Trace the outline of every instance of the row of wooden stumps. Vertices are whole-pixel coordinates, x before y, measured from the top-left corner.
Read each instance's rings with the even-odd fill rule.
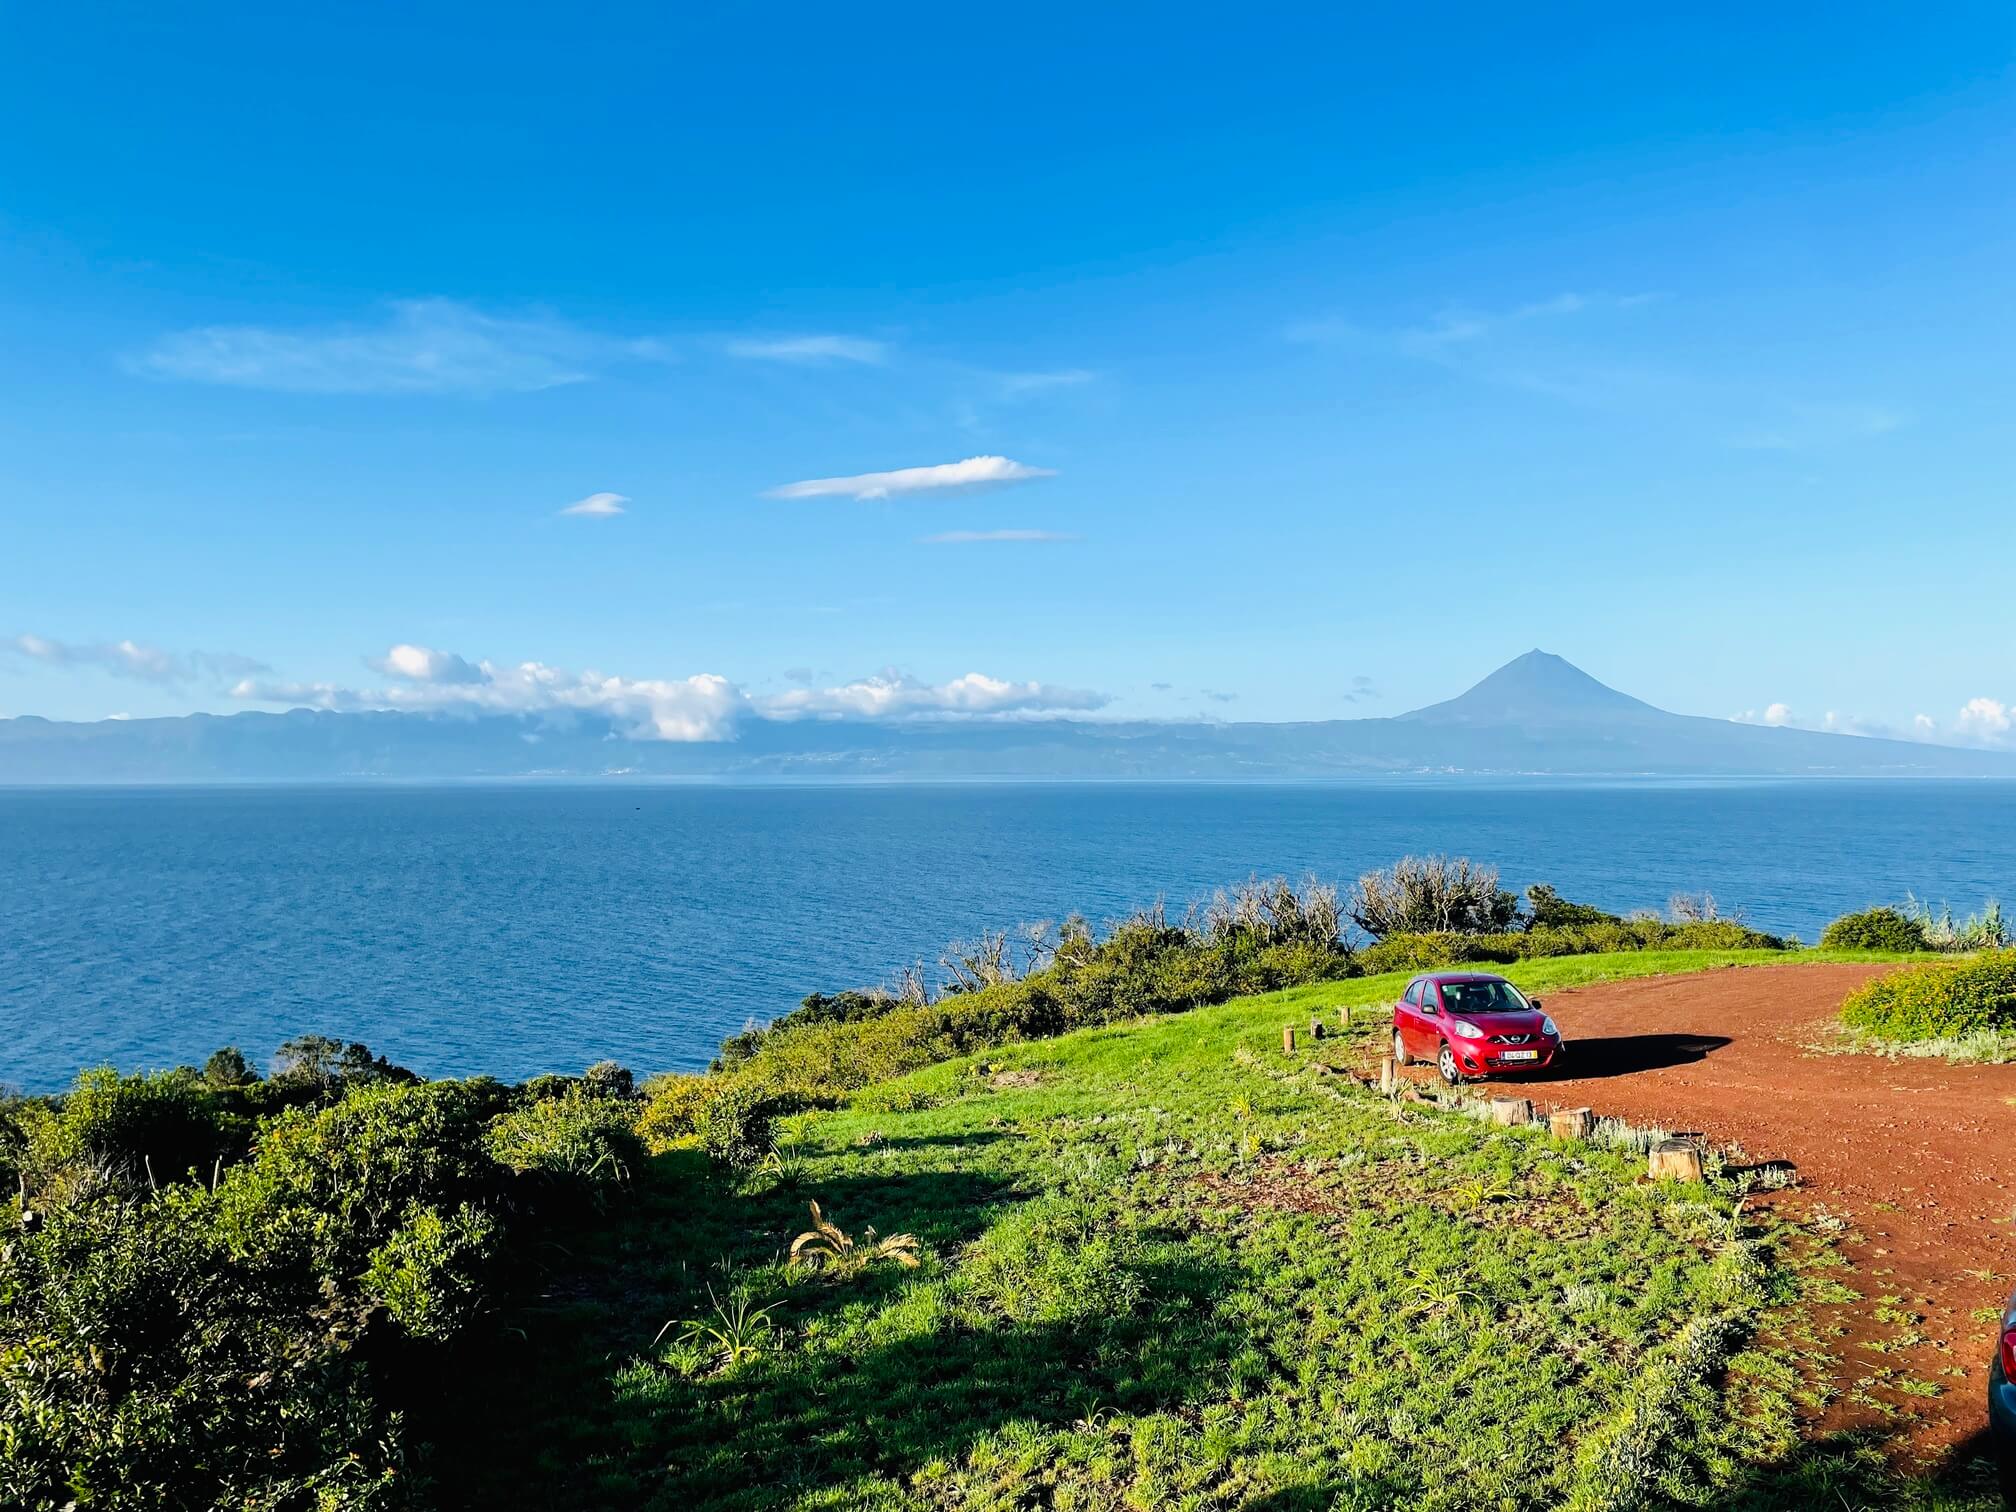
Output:
[[[1691,1141],[1668,1139],[1653,1145],[1648,1152],[1648,1175],[1655,1180],[1703,1181],[1705,1172],[1701,1147]],[[1552,1109],[1544,1118],[1552,1138],[1585,1141],[1594,1135],[1596,1120],[1591,1108]],[[1503,1127],[1522,1127],[1541,1121],[1530,1099],[1494,1098],[1488,1105],[1489,1122]],[[1378,1086],[1386,1096],[1397,1095],[1404,1083],[1392,1056],[1381,1059]],[[1283,1053],[1293,1055],[1297,1047],[1297,1027],[1289,1024],[1282,1029]],[[1324,1040],[1327,1028],[1320,1017],[1311,1017],[1308,1032],[1311,1042]],[[1349,1030],[1351,1010],[1347,1004],[1338,1009],[1343,1029]]]

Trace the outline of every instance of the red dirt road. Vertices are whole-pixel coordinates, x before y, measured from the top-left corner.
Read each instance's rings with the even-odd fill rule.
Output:
[[[2016,1065],[1958,1066],[1944,1062],[1816,1052],[1844,995],[1885,967],[1804,963],[1613,983],[1545,995],[1571,1049],[1561,1074],[1517,1082],[1518,1089],[1548,1107],[1589,1106],[1599,1114],[1706,1135],[1717,1147],[1737,1146],[1751,1160],[1789,1160],[1799,1169],[1795,1206],[1851,1220],[1843,1247],[1856,1268],[1847,1280],[1864,1298],[1842,1310],[1837,1376],[1842,1395],[1819,1427],[1879,1427],[1885,1414],[1852,1400],[1853,1388],[1918,1416],[1888,1421],[1906,1455],[1930,1458],[1982,1428],[1986,1364],[1993,1347],[1994,1325],[1970,1316],[1978,1309],[2001,1306],[2016,1274]],[[1889,1369],[1946,1389],[1929,1400],[1888,1389]]]

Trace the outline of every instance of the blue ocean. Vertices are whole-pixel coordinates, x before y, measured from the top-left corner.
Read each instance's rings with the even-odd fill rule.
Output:
[[[1967,912],[1992,896],[2016,900],[2016,783],[1782,783],[1710,785],[1493,785],[515,786],[0,791],[0,1082],[29,1091],[59,1088],[83,1065],[155,1068],[195,1061],[228,1043],[261,1060],[283,1039],[308,1031],[359,1040],[426,1075],[489,1072],[510,1079],[612,1057],[642,1072],[703,1066],[722,1035],[788,1010],[808,992],[868,984],[981,928],[1079,912],[1098,923],[1163,898],[1174,908],[1251,873],[1348,879],[1409,852],[1455,852],[1499,864],[1509,886],[1547,880],[1571,897],[1624,912],[1704,889],[1757,927],[1813,938],[1835,913],[1913,892]]]

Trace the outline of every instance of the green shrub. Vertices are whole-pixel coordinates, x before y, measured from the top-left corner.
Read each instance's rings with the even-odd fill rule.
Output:
[[[87,1201],[38,1209],[39,1226],[5,1234],[0,1259],[0,1505],[25,1508],[85,1507],[110,1512],[221,1508],[314,1508],[321,1512],[382,1512],[405,1505],[398,1420],[374,1398],[366,1366],[353,1347],[364,1324],[350,1309],[278,1295],[234,1262],[215,1237],[212,1195],[197,1185],[130,1196],[105,1191]]]
[[[486,1276],[498,1244],[498,1224],[489,1214],[467,1203],[445,1214],[440,1208],[413,1204],[387,1240],[371,1253],[364,1277],[366,1291],[385,1306],[390,1317],[416,1339],[445,1340],[460,1332],[484,1305]]]
[[[73,1088],[54,1107],[24,1116],[30,1162],[42,1177],[51,1177],[66,1167],[90,1169],[128,1186],[173,1181],[198,1168],[207,1180],[214,1162],[225,1150],[227,1138],[217,1104],[191,1072],[176,1072],[123,1076],[108,1066],[80,1073]]]
[[[1361,876],[1350,898],[1349,911],[1354,923],[1377,941],[1398,933],[1496,933],[1509,929],[1517,917],[1518,897],[1500,887],[1497,867],[1444,856],[1417,857],[1409,855],[1384,871],[1372,871]]]
[[[1902,970],[1880,977],[1849,995],[1840,1010],[1843,1024],[1879,1038],[1900,1041],[1938,1039],[1980,1030],[2016,1028],[2016,950],[2002,950],[1959,964],[1936,963]]]
[[[1544,883],[1537,883],[1527,887],[1528,929],[1544,929],[1621,923],[1619,916],[1591,906],[1572,902],[1561,897],[1553,887]]]
[[[491,1189],[498,1173],[485,1148],[486,1125],[502,1096],[494,1083],[443,1082],[408,1084],[386,1082],[356,1087],[327,1108],[290,1108],[267,1123],[249,1159],[228,1171],[220,1188],[219,1230],[235,1253],[306,1259],[320,1275],[355,1276],[371,1251],[387,1239],[413,1205],[454,1207]]]
[[[1895,952],[1919,952],[1929,948],[1925,927],[1919,920],[1890,907],[1877,907],[1839,917],[1827,926],[1820,939],[1822,948],[1873,950]]]
[[[486,1137],[488,1152],[501,1164],[517,1173],[535,1172],[557,1182],[598,1189],[626,1180],[642,1149],[636,1130],[638,1111],[628,1099],[595,1094],[585,1082],[568,1087],[560,1096],[535,1100],[492,1119]]]

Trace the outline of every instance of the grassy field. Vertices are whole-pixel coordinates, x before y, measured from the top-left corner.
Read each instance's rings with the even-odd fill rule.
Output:
[[[680,1508],[1293,1508],[1991,1505],[1974,1491],[1892,1484],[1863,1445],[1801,1445],[1795,1418],[1825,1390],[1821,1341],[1802,1335],[1800,1302],[1841,1297],[1841,1271],[1823,1243],[1746,1213],[1734,1189],[1645,1185],[1637,1154],[1489,1127],[1462,1113],[1382,1098],[1330,1072],[1384,1024],[1367,1014],[1352,1037],[1284,1057],[1279,1028],[1343,1004],[1388,1002],[1404,977],[1327,984],[990,1052],[867,1089],[847,1109],[792,1119],[768,1171],[736,1180],[687,1151],[659,1157],[607,1223],[556,1254],[540,1296],[513,1315],[422,1431],[442,1446],[429,1470],[448,1504]],[[1506,972],[1532,992],[1620,977],[1822,956],[1668,952],[1531,961]],[[815,1199],[855,1248],[823,1271],[786,1261]],[[870,1255],[868,1228],[914,1236],[916,1267]]]

